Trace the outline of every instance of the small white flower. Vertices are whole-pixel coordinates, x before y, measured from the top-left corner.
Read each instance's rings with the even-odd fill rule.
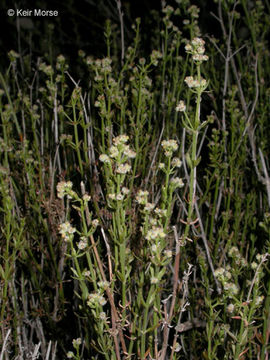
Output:
[[[264,300],[264,296],[263,295],[261,296],[257,296],[255,302],[255,303],[257,306],[262,304],[262,303]]]
[[[183,100],[180,100],[178,104],[179,105],[177,105],[175,110],[178,112],[184,112],[186,110],[186,106]]]
[[[70,223],[68,221],[59,225],[59,232],[64,240],[67,241],[69,240],[72,234],[76,232],[76,229],[72,227]]]
[[[128,188],[124,187],[121,189],[122,194],[127,195],[129,194],[130,190]]]
[[[171,258],[172,256],[172,251],[170,250],[166,250],[165,249],[164,254],[167,258]]]
[[[116,168],[116,172],[120,174],[124,174],[128,173],[131,169],[131,166],[129,164],[125,163],[126,164],[122,164],[118,165],[117,170]]]
[[[154,211],[157,216],[161,218],[166,216],[167,214],[167,210],[158,208],[157,207]]]
[[[116,158],[118,157],[119,153],[119,151],[117,147],[115,146],[111,146],[109,149],[110,157],[115,159]]]
[[[147,191],[139,190],[136,196],[136,200],[139,204],[144,205],[147,203],[147,198],[149,194],[149,192]]]
[[[88,297],[87,305],[90,307],[96,307],[98,305],[104,306],[105,305],[107,301],[106,300],[103,296],[98,293],[92,293],[94,294],[90,294]]]
[[[92,219],[92,225],[95,229],[99,224],[99,220],[98,219],[94,219],[93,221]]]
[[[153,210],[155,206],[155,204],[147,202],[145,205],[144,210],[148,212]]]
[[[135,158],[136,156],[136,152],[132,150],[129,148],[128,148],[124,150],[124,155],[125,155],[129,158]]]
[[[205,41],[202,39],[197,37],[195,38],[191,41],[192,45],[196,47],[203,46],[205,45]]]
[[[83,195],[83,199],[85,202],[89,202],[91,200],[91,196],[87,194],[85,194]]]
[[[194,83],[194,79],[193,76],[190,76],[186,77],[184,81],[185,81],[188,86],[188,87],[192,88]]]
[[[256,260],[259,262],[262,260],[263,256],[262,254],[257,254],[256,256]]]
[[[172,179],[171,180],[170,182],[174,188],[182,188],[184,185],[183,179],[178,177],[176,177]]]
[[[200,9],[195,5],[193,5],[188,8],[188,13],[192,14],[191,15],[191,17],[196,18],[200,17],[199,16]]]
[[[157,284],[159,281],[160,280],[156,277],[152,277],[151,280],[151,284]]]
[[[90,277],[91,276],[91,272],[89,270],[85,270],[84,269],[83,274],[85,277]]]
[[[129,141],[129,136],[127,135],[120,135],[116,137],[113,140],[114,145],[117,146],[121,144],[123,144],[127,143],[128,139]]]
[[[74,347],[81,345],[82,341],[81,338],[76,338],[78,339],[73,339],[73,341],[72,342]]]
[[[108,281],[100,281],[99,280],[98,285],[101,289],[107,289],[109,286],[110,285]]]
[[[157,224],[157,219],[153,217],[149,217],[149,224],[152,226],[156,226]]]
[[[108,198],[112,200],[116,200],[116,195],[112,193],[110,194],[108,194]]]
[[[99,315],[100,320],[105,321],[106,321],[107,317],[106,318],[106,313],[105,312],[101,312]]]
[[[182,162],[179,158],[175,157],[172,159],[172,166],[175,167],[180,168],[182,166]]]
[[[172,151],[176,151],[178,149],[178,145],[176,141],[177,140],[163,140],[161,144],[161,145],[165,150]]]
[[[192,57],[194,61],[200,61],[198,62],[206,61],[210,58],[206,55],[196,54],[195,53]]]
[[[201,77],[200,82],[197,78],[193,78],[193,76],[190,76],[186,77],[184,81],[185,81],[189,88],[205,88],[207,84],[206,80],[202,78]]]
[[[108,155],[104,154],[102,154],[99,156],[99,160],[104,163],[110,163],[110,159]]]
[[[163,163],[159,163],[158,168],[162,170],[163,169],[165,168],[165,164]]]
[[[219,268],[214,271],[214,275],[219,279],[222,277],[225,271],[225,269],[223,268]]]
[[[78,244],[78,248],[81,250],[85,249],[88,245],[87,238],[85,237],[81,237],[79,242]]]
[[[62,181],[57,184],[57,195],[60,199],[65,198],[63,197],[68,194],[66,193],[71,190],[73,185],[71,181],[65,182],[66,181]],[[70,198],[69,195],[68,197]]]
[[[185,49],[187,52],[191,52],[192,51],[192,47],[191,44],[187,44],[185,47]]]
[[[99,304],[102,306],[103,306],[107,303],[106,299],[102,296],[100,295],[98,299]]]
[[[157,227],[155,226],[147,232],[146,239],[149,240],[154,240],[162,238],[165,238],[166,234],[165,235],[163,228],[161,227]]]
[[[124,199],[124,195],[120,193],[116,195],[116,200],[121,201]]]
[[[253,261],[251,264],[251,269],[256,270],[258,266],[258,264],[257,263]]]
[[[200,46],[196,48],[196,53],[199,55],[203,55],[205,51],[205,47],[204,46]]]
[[[151,247],[152,252],[155,253],[157,252],[158,248],[156,244],[153,244]]]
[[[236,284],[235,284],[231,282],[225,282],[224,285],[224,290],[228,291],[229,295],[237,295],[239,291],[239,290]]]
[[[235,308],[234,304],[230,303],[227,307],[227,309],[226,309],[229,314],[232,314],[233,313]]]
[[[161,144],[162,148],[163,146],[164,153],[166,157],[170,157],[174,151],[176,151],[178,149],[178,145],[176,141],[174,140],[163,140]]]

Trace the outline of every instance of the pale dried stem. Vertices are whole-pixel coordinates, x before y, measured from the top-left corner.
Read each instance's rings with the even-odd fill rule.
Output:
[[[121,62],[122,68],[124,64],[125,50],[124,32],[124,27],[123,14],[122,9],[121,0],[114,0],[116,1],[119,18],[120,23],[121,35]]]
[[[221,287],[214,273],[214,268],[210,253],[209,248],[206,237],[203,224],[202,221],[198,206],[197,201],[195,203],[195,208],[201,231],[201,237],[203,241],[207,257],[208,262],[217,288],[218,294],[221,294]]]

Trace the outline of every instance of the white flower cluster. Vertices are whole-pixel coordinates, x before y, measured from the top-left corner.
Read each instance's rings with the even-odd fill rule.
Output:
[[[186,77],[184,81],[185,81],[189,88],[201,88],[203,91],[207,86],[207,82],[204,78],[200,78],[200,81],[198,78],[191,76],[187,76],[189,77]]]
[[[169,16],[173,14],[174,10],[174,8],[172,6],[168,5],[162,9],[162,12],[167,15]]]
[[[251,267],[253,270],[257,270],[259,266],[259,265],[263,260],[264,257],[266,260],[265,255],[260,254],[258,253],[255,258],[255,260],[251,263]]]
[[[162,54],[161,52],[157,50],[153,50],[150,56],[152,62],[154,66],[157,66],[158,64],[158,60],[162,58]]]
[[[174,178],[172,178],[170,182],[171,185],[174,190],[177,188],[181,188],[184,187],[184,183],[182,178],[176,177]]]
[[[103,109],[103,112],[106,107],[105,96],[103,94],[99,94],[101,95],[98,95],[97,99],[94,104],[95,107],[101,108],[102,111]]]
[[[186,110],[186,106],[183,100],[180,100],[178,104],[175,109],[177,112],[184,112]]]
[[[230,297],[237,295],[239,293],[239,289],[237,285],[235,283],[231,282],[225,282],[223,285],[224,289],[228,294],[229,298]]]
[[[57,61],[56,66],[57,70],[61,70],[64,71],[68,69],[68,65],[65,63],[66,61],[65,57],[61,54],[57,57]]]
[[[148,198],[149,192],[147,191],[139,190],[136,196],[136,200],[139,204],[144,205],[146,205],[147,201],[147,196]]]
[[[93,227],[96,228],[99,224],[99,220],[97,219],[93,219],[95,220],[91,220],[93,221],[91,222]]]
[[[73,227],[71,225],[67,220],[66,222],[59,225],[59,232],[64,240],[65,241],[70,241],[68,240],[72,239],[73,235],[76,231],[77,230]]]
[[[126,144],[129,139],[129,136],[124,134],[122,135],[120,135],[114,138],[113,141],[114,145],[117,146],[122,144]]]
[[[110,163],[110,159],[108,155],[104,154],[102,154],[99,156],[99,160],[104,163]]]
[[[203,39],[196,37],[190,42],[192,43],[187,44],[185,47],[186,52],[191,54],[194,61],[200,63],[204,61],[206,61],[210,58],[206,55],[204,55],[205,51],[205,46],[204,48],[205,42]]]
[[[264,300],[265,297],[262,295],[261,296],[257,296],[255,302],[256,306],[258,306],[262,304]]]
[[[165,169],[165,163],[162,162],[158,164],[158,169],[163,170]]]
[[[122,187],[121,192],[117,194],[112,193],[108,195],[109,199],[113,200],[120,201],[124,200],[125,196],[129,194],[130,190],[128,188],[124,187]]]
[[[127,164],[129,163],[125,163],[123,164],[119,164],[117,167],[116,172],[119,174],[127,174],[131,169],[131,165]]]
[[[247,266],[247,262],[245,258],[241,255],[239,249],[235,246],[232,246],[228,252],[228,256],[229,256],[235,260],[235,263],[239,266],[243,266],[241,267]]]
[[[91,274],[91,272],[90,271],[85,269],[82,273],[83,276],[90,278]]]
[[[113,139],[113,144],[109,149],[109,155],[105,154],[101,154],[99,157],[99,160],[104,163],[107,164],[111,163],[111,159],[117,160],[116,161],[120,164],[118,164],[116,172],[120,174],[125,174],[131,170],[131,166],[126,163],[122,163],[128,159],[132,159],[136,157],[136,152],[130,149],[129,145],[126,144],[129,138],[127,135],[119,135]]]
[[[222,283],[223,287],[229,298],[230,298],[238,294],[239,293],[239,289],[237,285],[229,280],[233,279],[232,278],[231,270],[230,266],[225,267],[227,268],[220,268],[216,269],[214,273],[217,279]]]
[[[51,65],[47,65],[46,63],[42,62],[39,65],[39,70],[43,71],[47,76],[52,76],[53,74],[53,69]]]
[[[234,304],[231,303],[227,306],[226,311],[230,314],[232,314],[234,312],[235,308]]]
[[[90,56],[86,58],[86,63],[91,66],[97,71],[99,71],[102,73],[109,73],[113,70],[112,69],[111,65],[112,61],[110,58],[106,57],[107,58],[92,60],[94,59]]]
[[[106,321],[107,319],[106,313],[104,312],[100,312],[99,317],[100,320],[102,321]]]
[[[162,145],[166,157],[168,157],[172,156],[172,153],[176,151],[178,149],[178,145],[176,141],[177,140],[163,140],[161,144],[161,147]]]
[[[188,9],[188,11],[187,9],[188,13],[192,16],[190,17],[196,18],[200,17],[199,16],[200,9],[195,5],[191,5]]]
[[[99,293],[98,292],[96,293],[90,294],[88,297],[87,305],[92,308],[94,308],[99,305],[102,306],[104,306],[107,302],[105,298]]]
[[[99,281],[98,284],[99,288],[103,290],[106,290],[109,286],[110,285],[108,281]]]
[[[91,196],[87,194],[84,194],[82,198],[85,203],[89,202],[91,200]]]
[[[166,235],[162,227],[158,227],[154,226],[147,232],[146,237],[146,239],[150,241],[151,240],[162,239],[166,237]]]
[[[167,258],[171,258],[173,254],[172,251],[173,250],[166,250],[165,249],[164,254],[166,257]]]
[[[80,250],[84,250],[88,245],[88,242],[86,237],[84,236],[83,235],[80,239],[79,243],[77,245]]]
[[[57,194],[58,198],[63,199],[65,195],[68,195],[68,198],[71,199],[72,189],[73,184],[72,183],[71,181],[65,182],[66,181],[62,181],[57,184]]]
[[[80,345],[82,344],[82,342],[81,338],[76,338],[78,339],[73,339],[72,343],[74,348],[75,348]]]
[[[220,268],[216,269],[214,273],[217,278],[221,281],[226,281],[230,280],[232,276],[230,270],[229,272],[230,268],[230,267],[225,268],[227,269],[224,268]]]
[[[153,203],[147,202],[144,207],[144,211],[149,212],[150,212],[155,208],[155,204]]]
[[[180,168],[182,166],[182,162],[179,158],[175,157],[173,158],[171,163],[173,167]]]
[[[151,278],[151,284],[157,284],[159,281],[160,280],[156,277],[154,276],[152,277]]]

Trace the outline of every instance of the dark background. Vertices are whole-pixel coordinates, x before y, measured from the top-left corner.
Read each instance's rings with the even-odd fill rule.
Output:
[[[82,48],[88,55],[99,56],[105,56],[104,28],[106,19],[110,19],[114,24],[119,25],[119,19],[118,12],[115,0],[75,0],[57,1],[53,0],[45,1],[36,1],[32,0],[22,1],[16,1],[0,0],[1,17],[0,28],[1,33],[0,40],[0,62],[1,72],[8,64],[7,52],[12,49],[24,55],[29,54],[36,56],[47,56],[48,54],[53,58],[61,53],[66,56],[71,64],[77,58],[78,50]],[[124,13],[125,33],[125,39],[126,45],[131,42],[134,34],[131,30],[131,25],[138,16],[142,19],[142,41],[145,47],[149,46],[149,31],[157,24],[153,24],[153,10],[160,12],[161,6],[161,0],[134,0],[126,1],[122,0],[122,9]],[[198,1],[191,2],[197,5],[201,8],[199,24],[203,31],[215,32],[217,25],[213,17],[209,15],[214,2]],[[31,9],[58,10],[59,13],[57,17],[22,17],[18,18],[15,16],[9,17],[7,14],[7,9]],[[175,1],[167,1],[167,4],[176,7]],[[53,24],[55,29],[51,30],[49,24]],[[17,35],[19,30],[20,36]]]

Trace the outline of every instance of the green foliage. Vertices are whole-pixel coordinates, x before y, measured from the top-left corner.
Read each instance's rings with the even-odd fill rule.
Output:
[[[223,34],[219,40],[205,36],[203,41],[199,25],[199,8],[187,1],[176,1],[176,7],[165,6],[157,22],[159,27],[151,32],[156,47],[146,52],[141,45],[143,30],[139,18],[132,27],[134,41],[129,47],[117,40],[113,24],[108,20],[104,31],[106,51],[103,58],[97,59],[81,50],[78,55],[83,78],[80,83],[68,72],[69,67],[63,55],[29,65],[29,58],[13,51],[9,52],[10,65],[0,77],[1,152],[0,183],[1,202],[0,213],[0,323],[1,359],[34,358],[40,352],[41,358],[112,359],[260,359],[268,359],[270,282],[268,259],[270,251],[270,196],[268,124],[269,104],[269,6],[257,1],[256,7],[247,1],[224,1],[218,3],[215,16]],[[243,31],[251,36],[243,39]]]

